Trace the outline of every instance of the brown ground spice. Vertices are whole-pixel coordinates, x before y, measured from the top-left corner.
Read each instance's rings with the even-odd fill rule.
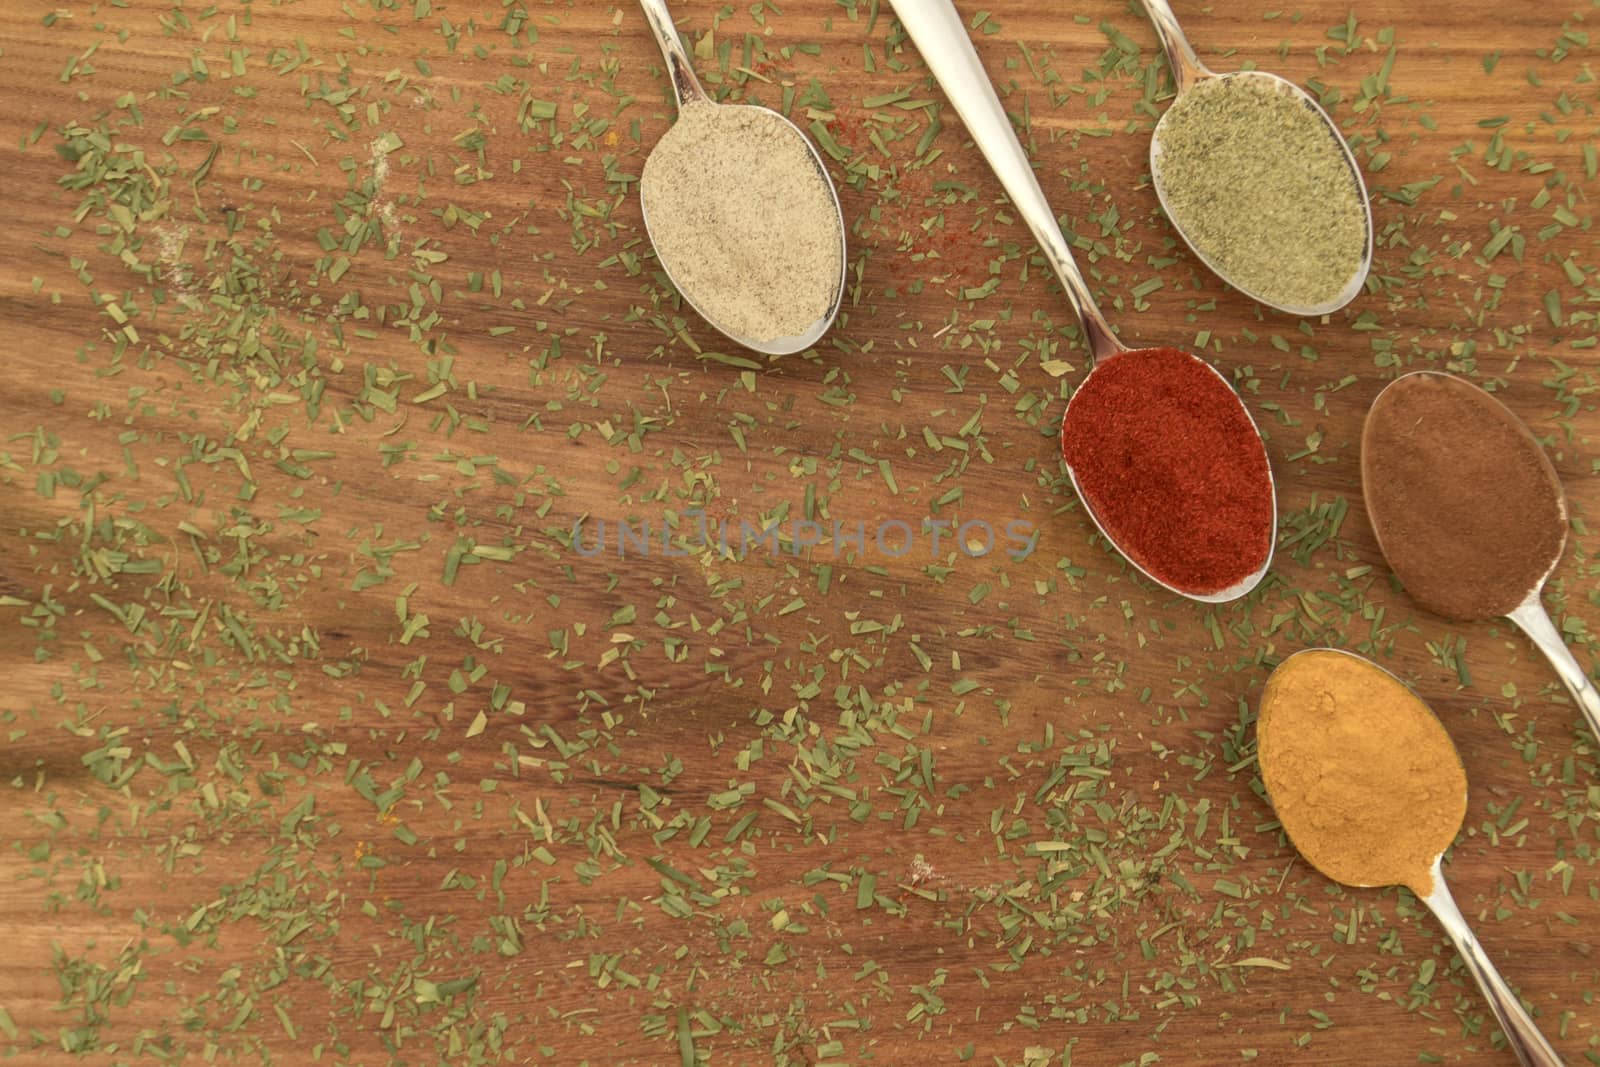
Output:
[[[1379,395],[1366,419],[1361,448],[1364,494],[1369,517],[1388,563],[1416,602],[1440,615],[1461,621],[1507,615],[1538,585],[1561,556],[1567,523],[1561,487],[1552,465],[1526,427],[1496,399],[1470,383],[1446,374],[1423,372],[1399,378]]]
[[[1430,709],[1396,678],[1364,659],[1335,650],[1313,649],[1289,657],[1270,675],[1261,700],[1257,726],[1259,763],[1265,787],[1286,834],[1308,862],[1333,880],[1355,886],[1405,885],[1421,897],[1433,891],[1432,861],[1451,844],[1466,814],[1467,779],[1452,741]]]

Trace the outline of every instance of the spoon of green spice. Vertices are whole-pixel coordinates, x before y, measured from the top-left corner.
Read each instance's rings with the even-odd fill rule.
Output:
[[[1305,318],[1330,313],[1346,305],[1361,292],[1372,264],[1373,224],[1365,183],[1352,151],[1332,119],[1308,93],[1284,78],[1262,71],[1213,72],[1199,60],[1166,0],[1142,0],[1173,71],[1177,97],[1157,124],[1150,145],[1151,178],[1164,212],[1194,253],[1222,280],[1261,303]]]
[[[659,264],[685,301],[707,322],[740,345],[767,355],[789,355],[815,345],[831,326],[842,304],[846,278],[845,228],[836,189],[815,146],[797,126],[770,108],[751,105],[722,105],[713,100],[696,77],[665,0],[639,0],[664,58],[678,106],[678,119],[653,148],[642,169],[639,187],[642,216]]]
[[[1075,391],[1063,420],[1063,453],[1071,483],[1095,527],[1143,575],[1163,588],[1197,602],[1212,604],[1233,601],[1251,592],[1267,573],[1273,556],[1277,515],[1274,482],[1260,430],[1226,377],[1204,360],[1171,346],[1135,348],[1121,342],[1096,304],[1006,112],[951,0],[890,0],[897,17],[1004,188],[1062,286],[1082,328],[1092,368]],[[1188,469],[1149,470],[1131,428],[1146,421],[1157,393],[1178,393],[1205,401],[1171,429],[1190,437]],[[1188,551],[1216,553],[1226,555],[1224,580],[1192,585],[1152,561]],[[1138,531],[1144,523],[1119,525],[1112,517],[1123,514],[1129,501],[1156,501],[1164,491],[1183,505],[1154,518],[1166,520],[1159,542]],[[1091,467],[1076,467],[1070,442],[1087,441],[1083,453],[1126,456],[1116,470],[1121,482],[1103,493],[1090,489]],[[1085,419],[1081,411],[1103,409],[1099,401],[1113,393],[1122,395],[1122,418]],[[1182,510],[1223,511],[1208,524],[1181,522]],[[1235,484],[1224,509],[1218,484]],[[1249,514],[1231,530],[1226,515]],[[1248,550],[1231,547],[1248,540]]]

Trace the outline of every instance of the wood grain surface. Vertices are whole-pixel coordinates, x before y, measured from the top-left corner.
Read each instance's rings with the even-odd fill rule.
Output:
[[[1367,653],[1414,685],[1452,733],[1472,783],[1467,821],[1445,868],[1463,911],[1569,1064],[1600,1063],[1600,752],[1545,662],[1508,624],[1450,626],[1416,609],[1386,571],[1362,511],[1356,439],[1372,396],[1405,369],[1449,368],[1493,389],[1541,436],[1567,485],[1574,529],[1546,600],[1591,672],[1597,619],[1596,162],[1595,8],[1578,0],[1179,5],[1200,54],[1219,69],[1255,64],[1314,87],[1356,143],[1372,192],[1379,247],[1369,290],[1339,314],[1307,323],[1256,307],[1201,270],[1160,217],[1147,175],[1148,134],[1170,94],[1150,26],[1131,4],[1005,0],[959,4],[1107,314],[1130,341],[1191,346],[1232,377],[1270,438],[1283,529],[1271,579],[1244,602],[1208,610],[1155,590],[1095,537],[1066,480],[1055,444],[1061,409],[1086,367],[1065,299],[920,61],[876,0],[672,5],[717,94],[783,108],[827,145],[850,232],[850,292],[834,332],[804,356],[768,361],[732,348],[686,310],[654,268],[636,197],[642,159],[674,115],[658,52],[633,4],[534,0],[11,0],[0,7],[6,384],[0,391],[0,931],[0,1062],[458,1064],[485,1063],[1505,1064],[1511,1061],[1482,1000],[1434,922],[1404,890],[1338,888],[1301,862],[1279,832],[1254,768],[1254,705],[1270,667],[1295,649],[1327,643]],[[721,554],[693,536],[700,514],[731,530],[768,523],[797,539]],[[968,550],[947,529],[983,521],[998,531],[996,551]],[[617,551],[617,523],[654,524],[651,548]],[[1037,535],[1024,559],[1005,553],[1008,522]]]

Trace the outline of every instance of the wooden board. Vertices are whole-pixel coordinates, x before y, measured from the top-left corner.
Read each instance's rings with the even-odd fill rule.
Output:
[[[672,112],[659,56],[632,4],[472,0],[21,3],[1,8],[7,382],[0,396],[2,643],[0,1057],[12,1062],[467,1063],[1509,1063],[1484,1004],[1434,922],[1401,890],[1341,890],[1295,859],[1260,792],[1251,720],[1264,676],[1292,650],[1327,643],[1366,652],[1417,686],[1461,748],[1472,786],[1467,822],[1446,869],[1463,911],[1569,1063],[1600,1062],[1597,750],[1549,668],[1508,625],[1449,626],[1415,609],[1386,571],[1362,512],[1355,440],[1376,390],[1407,368],[1450,368],[1495,389],[1544,440],[1570,491],[1574,532],[1547,602],[1591,671],[1596,623],[1595,102],[1592,9],[1563,4],[1381,3],[1181,7],[1201,55],[1220,68],[1253,64],[1315,86],[1359,147],[1380,232],[1371,290],[1325,322],[1261,311],[1199,269],[1159,216],[1146,172],[1147,137],[1167,95],[1152,31],[1136,10],[1105,0],[960,4],[1107,312],[1130,341],[1192,345],[1233,378],[1270,436],[1283,528],[1272,580],[1245,602],[1207,611],[1156,591],[1091,534],[1056,454],[1060,411],[1086,366],[1063,295],[915,54],[872,0],[673,6],[716,92],[783,108],[831,144],[852,245],[849,300],[829,341],[802,357],[750,361],[685,311],[652,267],[634,183]],[[720,554],[658,539],[669,520],[697,541],[696,512],[732,525],[816,521],[830,540]],[[1026,559],[930,543],[933,519],[1031,530]],[[875,544],[892,521],[917,531],[903,556]],[[617,523],[648,524],[657,540],[617,551]]]

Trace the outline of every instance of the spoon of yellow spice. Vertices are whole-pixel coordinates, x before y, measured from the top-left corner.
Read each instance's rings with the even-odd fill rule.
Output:
[[[1266,792],[1290,841],[1311,865],[1334,881],[1357,887],[1404,885],[1426,904],[1439,921],[1477,983],[1520,1062],[1528,1067],[1561,1067],[1561,1061],[1486,954],[1451,897],[1442,875],[1442,856],[1461,828],[1466,813],[1468,780],[1450,737],[1427,705],[1391,674],[1363,658],[1336,649],[1316,648],[1292,654],[1269,676],[1260,703],[1257,726],[1258,760]]]
[[[1364,501],[1381,550],[1412,599],[1447,620],[1471,621],[1505,617],[1520,627],[1547,657],[1578,706],[1592,734],[1600,739],[1600,695],[1543,607],[1541,591],[1563,556],[1568,525],[1565,497],[1556,470],[1527,426],[1499,400],[1466,380],[1439,372],[1419,371],[1396,378],[1375,398],[1362,431],[1361,456]]]
[[[1199,60],[1166,0],[1142,0],[1172,69],[1177,96],[1156,126],[1150,145],[1151,178],[1165,214],[1196,255],[1225,282],[1263,304],[1307,318],[1343,308],[1361,292],[1373,261],[1373,224],[1365,183],[1351,150],[1333,120],[1307,92],[1282,77],[1261,71],[1213,72]]]

